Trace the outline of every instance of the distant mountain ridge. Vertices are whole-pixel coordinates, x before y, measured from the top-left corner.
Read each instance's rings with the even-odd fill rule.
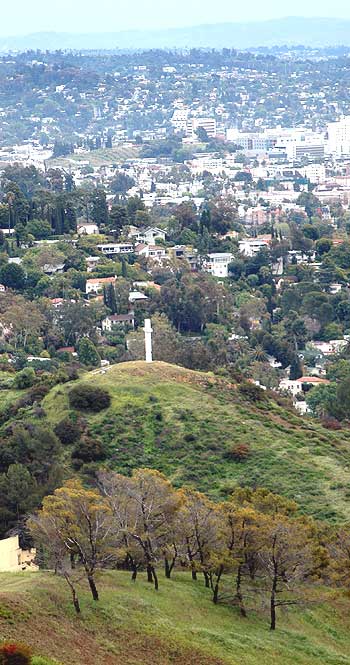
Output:
[[[22,36],[0,37],[0,51],[36,49],[54,50],[59,49],[124,49],[132,50],[154,48],[170,48],[203,47],[218,48],[231,47],[241,49],[263,46],[300,45],[317,47],[321,46],[350,45],[350,20],[331,18],[314,18],[289,17],[273,20],[239,23],[226,23],[202,25],[164,30],[138,30],[101,33],[61,33],[51,32],[35,33]]]

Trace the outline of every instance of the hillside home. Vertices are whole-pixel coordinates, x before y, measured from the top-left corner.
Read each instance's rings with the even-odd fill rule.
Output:
[[[102,330],[105,332],[112,332],[114,328],[129,326],[134,328],[135,324],[134,312],[130,312],[127,314],[118,314],[108,315],[102,322]]]
[[[110,277],[105,278],[101,277],[86,280],[86,295],[96,295],[102,292],[104,287],[106,287],[110,284],[114,285],[116,281],[117,277],[116,276]]]
[[[77,225],[77,231],[78,235],[94,235],[99,234],[99,229],[97,225],[93,223],[82,223]]]
[[[213,253],[208,255],[207,260],[204,260],[203,269],[215,277],[221,278],[220,277],[224,278],[228,276],[228,265],[232,262],[233,256],[231,253]]]
[[[19,539],[18,534],[14,536],[0,540],[0,572],[9,572],[34,571],[38,570],[38,566],[33,563],[36,555],[36,549],[22,550],[19,545]]]
[[[133,244],[129,243],[110,243],[106,244],[100,244],[96,247],[105,255],[109,257],[120,254],[129,254],[134,252]]]

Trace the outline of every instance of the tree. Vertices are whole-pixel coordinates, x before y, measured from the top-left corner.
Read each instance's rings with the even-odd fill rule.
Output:
[[[15,290],[23,290],[25,287],[25,273],[21,265],[10,263],[12,264],[7,264],[0,269],[0,282],[8,288],[11,288]]]
[[[10,339],[13,339],[15,348],[20,347],[26,349],[28,341],[32,338],[38,336],[44,325],[45,320],[38,307],[35,303],[26,300],[21,296],[17,296],[5,312],[3,318],[4,323],[8,326]]]
[[[79,340],[78,347],[77,346],[79,361],[84,365],[96,367],[100,366],[101,359],[97,351],[95,346],[91,340],[87,337],[84,337]]]
[[[91,217],[93,221],[99,227],[102,225],[108,225],[108,209],[106,199],[106,194],[104,190],[99,188],[94,191],[91,197]]]
[[[300,604],[301,599],[294,596],[295,587],[301,584],[312,571],[314,561],[311,529],[309,524],[303,519],[291,519],[278,514],[274,519],[266,518],[262,528],[263,546],[260,551],[259,556],[263,571],[269,584],[270,618],[270,630],[276,630],[276,608]]]
[[[64,486],[56,490],[53,495],[45,497],[42,510],[28,523],[34,536],[38,535],[42,543],[49,551],[52,546],[45,531],[45,525],[49,523],[54,534],[54,547],[58,543],[66,554],[73,558],[78,557],[79,563],[83,569],[89,585],[93,599],[97,601],[99,597],[95,577],[97,571],[111,563],[114,557],[111,547],[113,540],[113,523],[110,508],[107,501],[95,490],[85,490],[79,480],[71,480],[66,482]]]
[[[139,469],[134,471],[130,483],[126,485],[126,492],[129,499],[132,518],[129,525],[129,536],[138,546],[147,569],[148,581],[154,583],[154,589],[158,590],[159,583],[156,568],[158,562],[166,545],[169,541],[169,528],[179,508],[181,499],[180,495],[176,493],[171,484],[160,472],[147,469]]]
[[[303,373],[302,364],[298,354],[294,354],[290,367],[289,375],[289,379],[293,381],[297,380],[298,379],[303,376]]]

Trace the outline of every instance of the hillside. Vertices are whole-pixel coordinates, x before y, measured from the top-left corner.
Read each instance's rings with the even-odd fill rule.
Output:
[[[1,37],[0,42],[0,50],[51,49],[124,49],[133,50],[147,48],[165,48],[208,47],[215,48],[232,47],[245,49],[260,46],[269,46],[291,44],[301,44],[315,46],[349,44],[349,21],[345,19],[325,18],[285,17],[285,18],[262,21],[237,22],[199,25],[180,28],[135,30],[99,33],[35,33],[22,36]]]
[[[296,500],[305,512],[322,519],[341,519],[350,517],[349,487],[350,479],[350,431],[345,429],[335,432],[324,429],[317,421],[300,418],[293,410],[279,405],[270,399],[257,403],[243,397],[237,387],[212,375],[158,362],[148,365],[143,362],[132,362],[113,366],[106,372],[97,371],[85,374],[83,380],[108,389],[112,399],[111,407],[97,414],[83,413],[91,435],[104,443],[108,452],[108,464],[117,471],[128,474],[133,468],[142,467],[156,468],[168,475],[176,485],[190,484],[216,498],[224,497],[238,484],[265,487]],[[69,414],[68,395],[72,383],[54,387],[42,402],[48,419],[52,426]],[[244,443],[250,447],[250,455],[243,461],[235,461],[229,453],[233,446]],[[67,476],[73,472],[67,467]]]
[[[133,586],[127,573],[111,572],[104,574],[99,584],[102,592],[100,602],[95,606],[85,590],[80,592],[83,613],[79,619],[74,616],[64,581],[50,573],[20,573],[0,576],[0,634],[6,639],[21,640],[31,645],[35,653],[48,656],[61,665],[144,665],[151,662],[156,665],[257,665],[345,665],[350,663],[350,624],[347,599],[339,597],[321,607],[315,604],[308,608],[290,610],[287,618],[283,617],[275,634],[269,632],[266,617],[251,612],[248,619],[239,618],[236,610],[221,605],[214,607],[202,583],[194,584],[186,574],[178,574],[174,580],[162,580],[158,594],[141,577]]]

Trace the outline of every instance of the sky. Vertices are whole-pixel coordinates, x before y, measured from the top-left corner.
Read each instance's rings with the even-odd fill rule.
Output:
[[[8,36],[47,31],[66,32],[116,32],[120,30],[180,27],[209,23],[232,22],[260,20],[290,16],[311,16],[345,18],[350,19],[350,4],[349,0],[305,0],[294,0],[290,3],[284,3],[279,0],[251,0],[247,3],[231,0],[128,0],[54,0],[16,0],[16,2],[3,2],[1,9],[0,36]]]

